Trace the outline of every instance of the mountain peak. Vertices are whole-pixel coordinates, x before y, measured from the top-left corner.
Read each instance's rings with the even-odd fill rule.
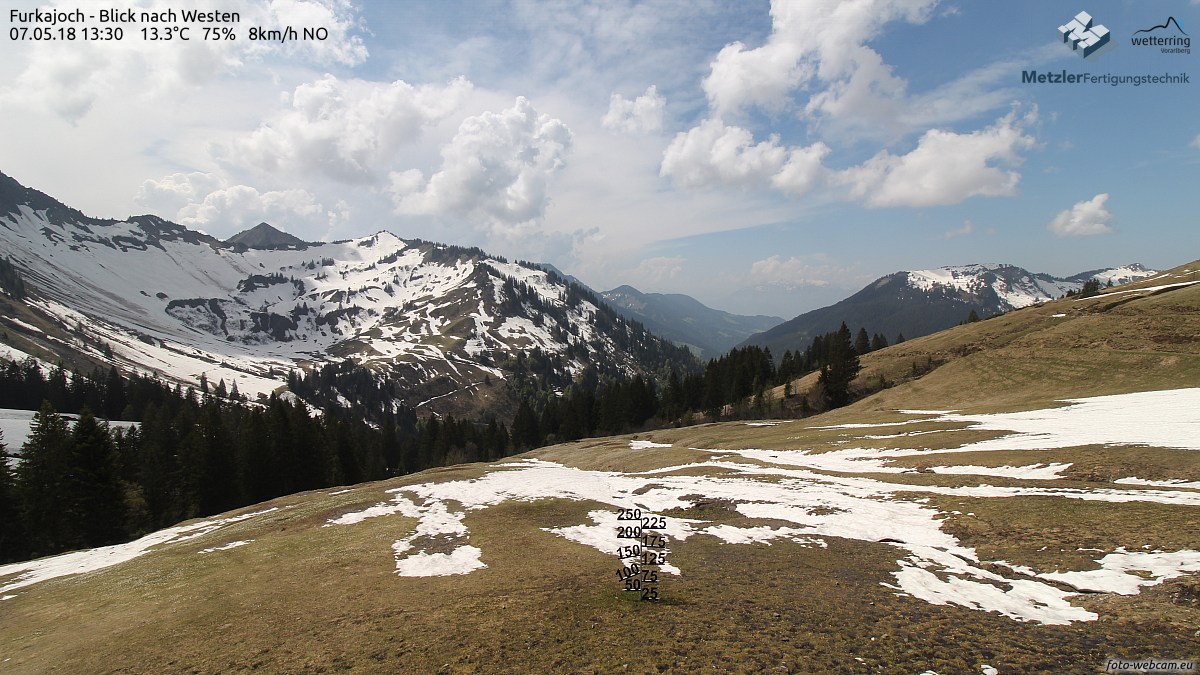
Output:
[[[610,290],[603,293],[604,296],[617,295],[631,295],[637,297],[641,297],[645,295],[644,293],[628,284],[625,284]]]
[[[261,222],[252,228],[243,231],[229,238],[225,243],[235,246],[242,246],[247,248],[258,249],[306,248],[309,244],[295,236],[282,231],[265,222]]]

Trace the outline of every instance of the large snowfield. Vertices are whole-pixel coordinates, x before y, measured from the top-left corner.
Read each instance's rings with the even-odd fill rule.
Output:
[[[616,508],[639,508],[650,514],[692,506],[697,497],[731,502],[744,517],[789,523],[741,527],[685,518],[670,518],[665,532],[670,543],[712,535],[728,545],[787,541],[802,546],[825,546],[828,536],[883,543],[896,547],[897,558],[890,589],[922,600],[999,613],[1016,620],[1055,624],[1095,620],[1098,615],[1071,602],[1081,592],[1135,594],[1145,587],[1200,569],[1200,551],[1162,551],[1149,541],[1141,550],[1096,551],[1092,570],[1034,569],[1001,561],[986,561],[941,528],[945,514],[930,506],[928,494],[997,499],[1032,495],[1077,500],[1200,506],[1200,493],[1190,484],[1129,477],[1112,486],[1092,489],[977,484],[954,487],[888,482],[886,477],[910,469],[888,466],[892,458],[922,454],[1107,445],[1200,449],[1200,388],[1074,399],[1063,406],[1019,413],[968,415],[942,411],[906,411],[906,420],[894,423],[832,427],[857,434],[856,439],[880,438],[883,430],[898,438],[914,422],[967,422],[970,428],[1001,432],[998,438],[940,450],[848,449],[825,453],[752,449],[714,450],[706,461],[641,472],[589,471],[539,459],[509,460],[475,479],[424,483],[391,489],[391,499],[327,520],[325,527],[353,527],[366,521],[399,515],[418,520],[416,526],[393,544],[390,554],[398,576],[464,575],[488,566],[488,551],[470,544],[469,514],[509,501],[530,502],[552,498],[594,502],[610,508],[591,510],[586,523],[542,529],[577,543],[611,553],[618,546]],[[0,597],[47,579],[113,566],[168,545],[196,539],[201,553],[216,554],[233,546],[253,548],[253,540],[213,547],[204,540],[229,524],[257,516],[252,513],[169,528],[131,543],[0,567]],[[1014,467],[938,466],[939,473],[1005,477],[1012,480],[1053,481],[1068,463]],[[629,440],[630,449],[650,454],[671,444]],[[954,434],[962,429],[960,425],[920,434]],[[688,575],[672,563],[663,571]],[[699,475],[705,468],[720,469],[719,475]],[[424,550],[433,541],[443,553]]]

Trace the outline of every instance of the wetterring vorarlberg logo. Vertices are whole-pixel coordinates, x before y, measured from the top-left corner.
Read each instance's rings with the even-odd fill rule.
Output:
[[[1058,29],[1063,41],[1073,50],[1079,52],[1083,58],[1087,58],[1109,43],[1110,37],[1110,31],[1103,25],[1095,24],[1092,16],[1086,12],[1081,11],[1068,23],[1059,27]]]
[[[1190,54],[1190,38],[1179,23],[1173,16],[1169,16],[1163,23],[1147,28],[1136,31],[1131,38],[1131,45],[1137,47],[1157,49],[1164,54]]]

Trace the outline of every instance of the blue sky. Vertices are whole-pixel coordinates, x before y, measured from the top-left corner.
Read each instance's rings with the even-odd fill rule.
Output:
[[[840,2],[355,2],[340,0],[142,0],[136,8],[216,8],[241,12],[236,42],[145,43],[134,25],[120,43],[0,41],[0,170],[98,217],[152,212],[224,238],[263,219],[307,239],[341,239],[387,229],[403,236],[477,246],[511,258],[549,261],[601,291],[626,282],[647,291],[687,293],[728,311],[789,316],[842,298],[875,278],[897,270],[1002,261],[1057,275],[1134,262],[1165,268],[1200,258],[1197,187],[1200,183],[1200,53],[1172,54],[1130,44],[1131,35],[1174,16],[1190,37],[1200,37],[1200,2],[1090,2],[1084,3],[851,0]],[[1198,81],[1176,85],[1024,84],[1020,73],[1033,70],[1104,75],[1187,74]],[[1057,29],[1082,9],[1111,31],[1111,47],[1084,60],[1059,40]],[[329,40],[273,44],[247,40],[250,27],[325,26]],[[112,3],[56,2],[93,11]],[[46,7],[42,2],[14,2],[12,9]],[[1153,34],[1179,36],[1173,27]]]

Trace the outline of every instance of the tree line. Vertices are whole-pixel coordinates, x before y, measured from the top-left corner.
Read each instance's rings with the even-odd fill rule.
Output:
[[[804,351],[787,352],[777,367],[769,349],[756,346],[737,348],[718,358],[710,360],[702,372],[689,372],[682,375],[673,369],[663,382],[639,375],[629,378],[602,376],[589,370],[560,392],[527,384],[511,426],[511,440],[515,449],[522,450],[599,435],[611,435],[652,428],[689,424],[698,419],[716,420],[729,417],[758,417],[779,413],[781,409],[773,406],[768,390],[783,385],[788,398],[791,381],[807,373],[820,372],[815,390],[803,393],[802,414],[846,405],[858,394],[850,387],[860,370],[859,355],[888,344],[881,336],[854,341],[845,323],[837,330],[817,337]]]

